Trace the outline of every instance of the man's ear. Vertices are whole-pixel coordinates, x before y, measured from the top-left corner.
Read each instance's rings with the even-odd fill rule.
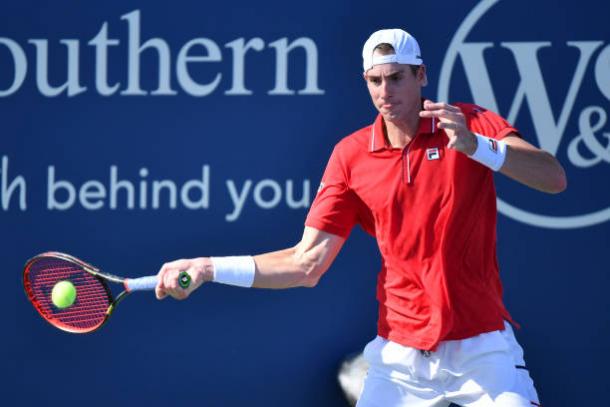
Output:
[[[427,86],[428,82],[427,75],[426,66],[423,64],[421,64],[417,72],[418,79],[420,82],[422,87],[423,87]]]

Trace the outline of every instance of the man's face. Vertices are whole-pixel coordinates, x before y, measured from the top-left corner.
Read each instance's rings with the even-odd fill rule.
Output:
[[[374,105],[382,115],[386,121],[395,121],[406,120],[420,110],[421,100],[421,87],[426,85],[426,78],[425,67],[422,65],[414,76],[409,65],[390,63],[388,64],[376,65],[365,73],[364,77]]]

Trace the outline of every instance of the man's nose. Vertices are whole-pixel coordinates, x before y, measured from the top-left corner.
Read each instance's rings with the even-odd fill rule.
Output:
[[[388,81],[384,80],[382,80],[382,81],[379,88],[379,93],[380,97],[385,98],[389,97],[390,95],[390,89]]]

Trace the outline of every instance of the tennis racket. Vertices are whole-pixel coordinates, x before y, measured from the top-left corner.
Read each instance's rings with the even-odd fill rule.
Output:
[[[28,260],[24,267],[23,276],[23,282],[26,295],[40,315],[48,322],[59,329],[72,333],[90,333],[104,325],[111,315],[119,302],[132,292],[154,290],[157,284],[157,275],[129,279],[105,273],[93,266],[77,258],[67,254],[58,252],[47,252],[38,255]],[[65,308],[59,308],[54,305],[51,296],[53,288],[59,281],[69,281],[76,288],[76,297],[72,305]],[[182,271],[179,276],[179,285],[184,289],[188,288],[191,282],[191,277],[186,271]],[[118,296],[114,297],[109,287],[109,282],[123,285],[124,289]]]

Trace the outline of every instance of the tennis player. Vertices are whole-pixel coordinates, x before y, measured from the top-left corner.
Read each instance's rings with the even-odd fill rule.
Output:
[[[253,256],[197,258],[173,261],[162,266],[156,291],[159,300],[168,295],[182,300],[205,282],[211,281],[245,287],[278,288],[313,287],[332,263],[356,223],[377,239],[382,257],[382,267],[378,277],[377,296],[379,304],[378,336],[365,347],[364,355],[370,366],[358,407],[447,406],[452,402],[462,406],[539,406],[539,400],[511,326],[512,320],[503,303],[496,251],[496,198],[493,175],[497,171],[530,187],[548,193],[558,193],[566,188],[565,172],[554,156],[527,143],[513,126],[495,113],[474,104],[436,102],[422,98],[422,89],[427,83],[426,69],[416,39],[404,30],[392,29],[374,32],[363,46],[363,75],[374,105],[379,113],[373,124],[351,134],[336,145],[323,176],[321,186],[308,215],[301,241],[292,248]],[[195,283],[186,291],[180,288],[176,278],[186,269]]]

